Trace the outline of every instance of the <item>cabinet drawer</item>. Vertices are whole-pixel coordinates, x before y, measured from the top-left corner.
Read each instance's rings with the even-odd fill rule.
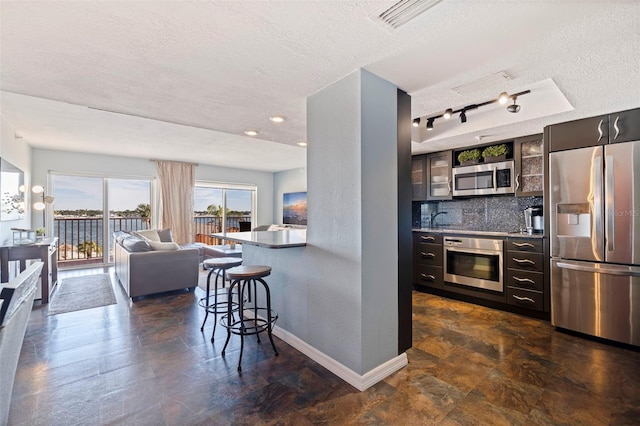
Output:
[[[505,285],[511,287],[526,289],[530,290],[543,291],[544,287],[544,275],[540,272],[531,272],[522,270],[508,269],[507,272]]]
[[[419,285],[435,288],[443,289],[443,273],[442,268],[433,266],[415,264],[414,269],[414,275],[413,280],[414,284]]]
[[[539,292],[510,287],[507,287],[507,303],[513,305],[531,309],[536,310],[542,311],[544,307],[543,300],[543,293]]]
[[[525,270],[543,272],[543,255],[538,253],[517,252],[509,251],[507,254],[507,268],[509,268]]]
[[[543,249],[543,239],[526,239],[520,238],[514,239],[510,238],[507,242],[507,250],[512,251],[521,251],[542,253]]]
[[[436,244],[414,244],[414,263],[429,265],[442,267],[443,261],[443,246]]]
[[[438,234],[437,234],[414,233],[414,244],[424,243],[437,244],[442,244],[442,235]]]

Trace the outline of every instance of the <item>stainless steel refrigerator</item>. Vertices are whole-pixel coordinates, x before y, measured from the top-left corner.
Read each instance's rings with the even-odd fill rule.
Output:
[[[640,141],[636,141],[550,153],[549,158],[551,233],[551,317],[553,325],[591,335],[639,346],[640,342]]]

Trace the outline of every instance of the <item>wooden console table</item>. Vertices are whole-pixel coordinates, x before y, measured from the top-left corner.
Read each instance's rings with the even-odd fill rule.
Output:
[[[42,290],[42,303],[45,304],[49,302],[49,298],[50,292],[57,282],[57,249],[58,237],[53,238],[47,238],[33,244],[25,245],[18,245],[8,244],[0,247],[0,282],[5,283],[9,281],[9,261],[19,261],[20,272],[26,270],[26,260],[33,259],[39,259],[44,263],[41,274]],[[51,280],[48,279],[51,275]]]

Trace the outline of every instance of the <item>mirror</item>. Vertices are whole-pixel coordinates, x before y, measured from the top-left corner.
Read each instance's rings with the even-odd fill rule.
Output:
[[[0,159],[0,221],[22,220],[25,216],[24,171],[4,159]]]

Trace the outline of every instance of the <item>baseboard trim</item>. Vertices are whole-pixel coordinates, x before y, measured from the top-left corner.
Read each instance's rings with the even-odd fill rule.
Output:
[[[276,325],[273,329],[274,335],[315,361],[360,391],[364,391],[393,373],[408,365],[408,359],[405,352],[376,367],[363,375],[357,373],[317,349],[298,337]],[[245,316],[249,317],[253,317],[253,312],[245,310]]]

